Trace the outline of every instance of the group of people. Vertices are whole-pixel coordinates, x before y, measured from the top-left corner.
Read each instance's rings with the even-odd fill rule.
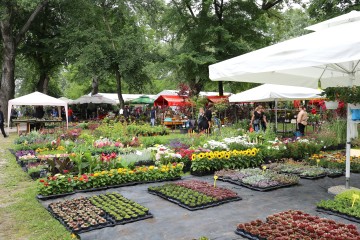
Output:
[[[266,131],[267,125],[267,121],[264,108],[261,104],[255,108],[255,109],[252,115],[250,123],[250,129],[257,132],[261,129],[261,130]],[[296,130],[300,133],[301,137],[305,135],[305,128],[307,124],[308,117],[308,113],[306,111],[306,107],[302,105],[303,106],[299,106],[299,112],[297,116],[296,123]]]

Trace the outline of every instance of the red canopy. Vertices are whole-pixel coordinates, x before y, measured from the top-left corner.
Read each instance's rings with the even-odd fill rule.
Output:
[[[187,96],[169,95],[161,95],[154,101],[154,105],[157,106],[191,106],[191,102],[189,100]]]
[[[228,102],[229,100],[228,101],[228,96],[207,96],[208,101],[212,102],[213,103]]]

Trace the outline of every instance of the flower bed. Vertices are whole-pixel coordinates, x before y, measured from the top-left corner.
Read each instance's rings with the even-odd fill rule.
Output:
[[[207,172],[211,174],[215,171],[223,169],[238,169],[242,168],[255,167],[259,166],[262,162],[262,158],[260,154],[258,154],[259,151],[256,147],[251,149],[244,150],[222,151],[216,151],[202,152],[197,154],[193,153],[192,158],[191,170],[193,175],[201,175],[202,172]]]
[[[242,200],[240,196],[239,198],[236,192],[223,188],[219,188],[202,181],[190,180],[192,181],[186,181],[175,183],[167,184],[160,186],[149,187],[148,192],[161,197],[177,204],[180,206],[192,211],[206,208],[215,206],[232,201]]]
[[[61,175],[63,174],[57,174],[44,179],[39,179],[38,199],[46,200],[46,199],[58,197],[58,194],[70,193],[75,190],[90,191],[104,188],[105,187],[118,187],[133,184],[179,179],[182,172],[182,164],[171,164],[158,167],[151,166],[147,167],[138,167],[132,170],[127,168],[112,169],[109,171],[104,171],[87,174],[83,174],[79,176],[73,176],[69,174]]]
[[[287,211],[268,216],[265,222],[261,220],[256,220],[246,223],[242,223],[237,226],[236,233],[250,239],[265,239],[269,240],[282,239],[302,239],[306,240],[325,239],[360,239],[360,234],[355,225],[348,225],[340,223],[336,223],[335,221],[310,215],[301,211],[290,210]]]
[[[124,224],[152,217],[148,209],[128,199],[117,193],[108,193],[106,194],[98,195],[87,198],[80,198],[51,203],[48,208],[52,215],[57,219],[70,231],[76,233],[81,233],[118,224]]]
[[[317,210],[326,212],[327,213],[339,216],[355,222],[360,222],[360,204],[359,200],[360,192],[359,190],[349,190],[335,196],[334,200],[321,200],[321,201],[317,203]]]
[[[215,175],[219,177],[218,179],[224,181],[249,188],[254,190],[261,191],[267,191],[277,189],[279,188],[292,186],[298,184],[299,180],[299,177],[294,175],[279,174],[273,171],[263,171],[259,169],[244,169],[240,170],[223,170],[215,172]]]

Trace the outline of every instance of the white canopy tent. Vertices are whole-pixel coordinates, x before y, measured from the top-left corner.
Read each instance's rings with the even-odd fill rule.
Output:
[[[323,92],[321,90],[309,88],[302,87],[290,86],[271,84],[264,84],[237,94],[231,95],[229,98],[229,102],[262,102],[275,101],[275,130],[278,130],[277,123],[277,109],[278,101],[301,100],[323,98],[319,95]]]
[[[8,133],[9,131],[11,110],[12,106],[30,105],[31,106],[58,106],[62,107],[62,105],[65,109],[66,121],[67,129],[68,127],[68,104],[64,101],[47,95],[39,92],[33,92],[33,93],[16,98],[8,101]]]
[[[360,85],[360,30],[360,20],[347,15],[342,17],[342,19],[353,19],[346,21],[340,21],[333,19],[321,24],[322,30],[289,40],[209,66],[209,76],[212,81],[232,81],[245,82],[268,83],[316,88],[320,86],[324,88],[328,87]],[[350,115],[350,107],[348,103],[348,113],[346,155],[346,187],[349,188],[350,176],[350,138],[351,134],[350,127],[351,122]],[[329,22],[334,23],[329,26]]]

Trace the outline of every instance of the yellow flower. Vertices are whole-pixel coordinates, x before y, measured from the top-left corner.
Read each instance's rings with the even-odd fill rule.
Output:
[[[95,173],[94,176],[94,177],[98,177],[100,174],[99,173]]]
[[[198,157],[201,159],[205,157],[205,154],[204,153],[200,153],[199,155],[198,153]]]
[[[225,153],[224,157],[226,158],[224,159],[230,159],[230,153]]]
[[[147,169],[152,170],[154,169],[154,166],[148,166],[150,167]]]
[[[192,159],[193,161],[197,159],[197,155],[196,154],[192,154]]]

